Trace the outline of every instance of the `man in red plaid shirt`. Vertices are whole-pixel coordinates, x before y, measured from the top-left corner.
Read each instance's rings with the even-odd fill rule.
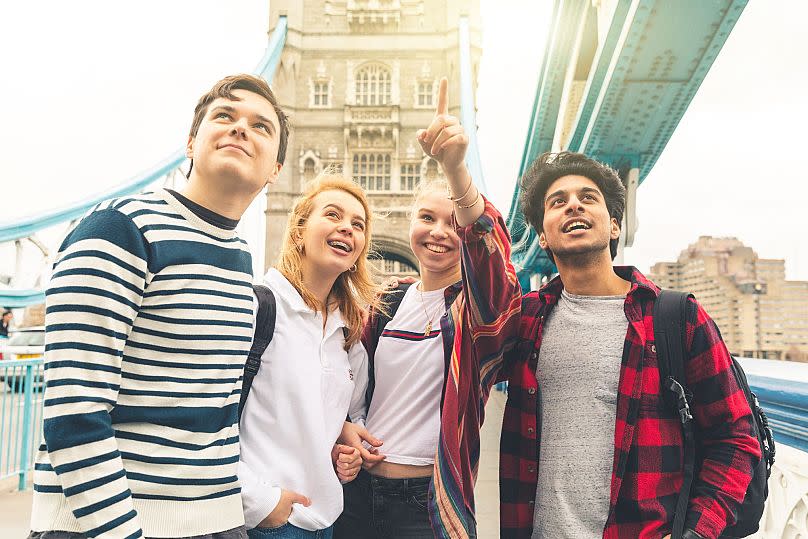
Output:
[[[633,267],[613,267],[625,203],[625,188],[614,170],[579,153],[543,154],[524,176],[521,203],[525,218],[539,234],[540,245],[557,265],[559,275],[543,287],[522,297],[521,316],[502,328],[500,335],[509,390],[502,431],[500,465],[501,531],[502,538],[666,538],[670,535],[678,492],[682,484],[683,443],[678,414],[663,401],[653,333],[653,305],[660,289]],[[686,323],[686,380],[698,434],[697,451],[701,464],[691,491],[684,538],[716,538],[734,521],[761,452],[753,430],[750,408],[730,369],[730,356],[713,321],[696,301],[691,300]],[[500,282],[492,275],[477,281],[490,283],[493,293]]]

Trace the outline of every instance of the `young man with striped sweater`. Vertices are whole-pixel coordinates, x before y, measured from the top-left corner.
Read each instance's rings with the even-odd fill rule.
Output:
[[[284,160],[288,133],[287,120],[265,80],[247,74],[221,79],[197,104],[186,152],[191,161],[188,184],[181,193],[165,190],[103,202],[67,236],[58,254],[46,300],[46,372],[44,444],[38,449],[30,539],[102,538],[246,538],[237,472],[239,450],[237,411],[243,366],[253,337],[252,262],[246,244],[234,234],[235,225],[256,195],[276,180]]]

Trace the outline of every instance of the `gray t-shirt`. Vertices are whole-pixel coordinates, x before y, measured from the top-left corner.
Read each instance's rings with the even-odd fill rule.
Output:
[[[536,499],[534,513],[533,539],[591,539],[601,538],[608,514],[614,451],[614,431],[617,395],[621,360],[628,323],[624,310],[625,296],[577,296],[563,291],[558,303],[545,322],[536,375],[541,395],[541,438]]]

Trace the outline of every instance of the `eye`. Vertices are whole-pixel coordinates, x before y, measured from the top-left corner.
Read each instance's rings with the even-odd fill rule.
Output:
[[[219,112],[215,114],[214,119],[218,119],[222,118],[229,119],[227,120],[232,119],[231,115],[225,112]]]
[[[339,219],[339,215],[337,211],[333,210],[330,210],[326,212],[325,216],[334,219]]]
[[[255,128],[258,129],[262,130],[267,133],[269,133],[269,129],[267,125],[263,123],[259,123],[255,125]]]
[[[353,225],[354,227],[355,228],[360,231],[364,231],[365,230],[365,226],[363,222],[359,221],[354,221]]]
[[[595,200],[595,199],[594,195],[586,193],[583,197],[585,199],[591,200]]]
[[[554,206],[560,205],[558,204],[564,202],[563,199],[559,198],[556,198],[551,201],[551,205]]]
[[[425,221],[430,222],[434,221],[434,219],[431,215],[427,214],[422,214],[420,218]]]

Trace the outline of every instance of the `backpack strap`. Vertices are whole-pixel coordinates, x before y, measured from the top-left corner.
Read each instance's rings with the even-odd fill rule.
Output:
[[[385,306],[384,311],[378,310],[374,336],[375,340],[374,350],[378,347],[378,343],[385,328],[395,315],[407,291],[411,284],[399,284],[396,289],[384,294],[383,302]],[[365,399],[367,409],[369,409],[372,398],[375,388],[375,353],[368,355],[368,382]]]
[[[274,294],[271,289],[263,285],[253,285],[253,289],[257,297],[259,306],[256,318],[254,336],[243,373],[242,386],[237,414],[240,419],[254,379],[260,369],[261,357],[273,338],[276,318],[276,302]]]
[[[661,290],[654,304],[653,313],[654,336],[660,380],[663,388],[663,398],[675,404],[683,430],[683,483],[677,501],[671,535],[672,539],[682,539],[692,483],[695,475],[695,438],[693,420],[689,400],[693,397],[687,393],[685,382],[686,316],[688,301],[692,294],[669,290]]]

